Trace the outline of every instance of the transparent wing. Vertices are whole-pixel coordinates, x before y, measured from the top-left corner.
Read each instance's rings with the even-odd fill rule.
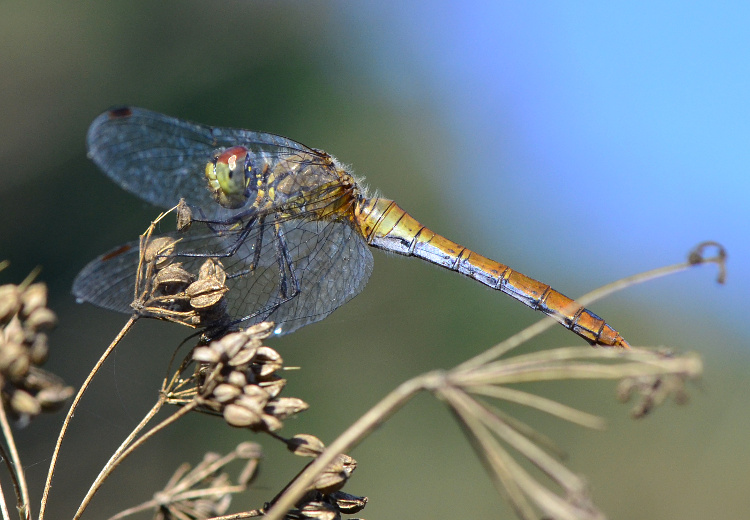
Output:
[[[97,117],[88,129],[87,140],[88,157],[104,172],[124,189],[157,206],[168,208],[176,205],[180,198],[203,209],[205,217],[214,217],[225,212],[213,199],[207,187],[204,172],[207,163],[216,149],[240,145],[249,149],[251,154],[264,154],[273,167],[273,159],[299,153],[317,156],[318,152],[292,140],[271,134],[238,129],[213,127],[185,121],[148,110],[133,107],[110,110]]]
[[[220,234],[200,223],[194,224],[189,231],[168,235],[180,239],[175,250],[175,261],[180,262],[187,271],[196,274],[207,257],[184,256],[196,254],[219,257],[226,271],[229,290],[226,295],[230,317],[248,325],[269,319],[277,323],[281,335],[324,318],[363,289],[371,273],[373,260],[367,245],[349,224],[338,221],[287,220],[275,222],[269,217],[262,226],[256,223],[245,237],[240,229]],[[73,293],[78,300],[116,311],[131,313],[139,254],[137,241],[112,250],[89,263],[79,274],[74,282]],[[284,282],[290,288],[294,278],[300,292],[285,302],[280,288]],[[286,255],[280,258],[279,233],[283,238]],[[220,257],[234,251],[231,256]]]

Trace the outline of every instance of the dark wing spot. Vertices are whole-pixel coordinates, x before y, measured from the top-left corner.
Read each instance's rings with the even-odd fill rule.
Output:
[[[114,250],[102,256],[101,261],[107,261],[120,255],[125,253],[131,249],[131,245],[125,244]]]
[[[125,118],[132,116],[132,110],[128,107],[118,107],[108,111],[108,115],[110,119],[114,119]]]

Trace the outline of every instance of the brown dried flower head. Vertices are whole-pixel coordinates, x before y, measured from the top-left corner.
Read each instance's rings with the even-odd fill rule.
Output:
[[[207,258],[200,267],[198,273],[188,271],[182,263],[175,261],[175,252],[179,239],[167,236],[152,238],[148,231],[143,238],[141,249],[141,266],[136,284],[136,298],[132,305],[139,315],[176,322],[192,327],[210,327],[217,328],[229,321],[225,295],[229,290],[225,283],[227,277],[221,262],[212,258]],[[184,215],[188,223],[190,215]]]
[[[307,409],[308,405],[300,399],[289,397],[279,397],[285,381],[275,373],[283,367],[283,360],[277,352],[269,347],[262,345],[262,341],[270,335],[274,327],[274,323],[262,323],[240,331],[230,333],[206,345],[195,348],[192,354],[193,361],[198,362],[193,378],[197,383],[197,395],[201,409],[221,414],[227,423],[234,427],[249,428],[256,431],[274,431],[281,428],[283,420]]]
[[[285,519],[290,520],[301,520],[305,519],[324,520],[339,520],[342,514],[354,514],[359,512],[364,509],[368,501],[368,497],[361,497],[338,491],[327,494],[314,490],[309,492],[297,503],[297,507],[286,514]]]
[[[156,518],[169,519],[205,519],[223,515],[227,512],[232,498],[232,494],[244,491],[256,473],[258,463],[261,456],[260,446],[254,443],[245,442],[237,446],[234,451],[224,456],[214,453],[206,453],[202,462],[192,469],[187,463],[181,465],[171,478],[163,490],[157,492],[152,500],[135,509],[154,508],[157,512]],[[235,461],[245,461],[242,469],[234,484],[225,468]]]
[[[48,354],[48,339],[45,332],[53,327],[57,320],[55,315],[47,306],[47,289],[43,283],[24,284],[19,285],[7,284],[0,287],[0,376],[2,401],[12,415],[22,422],[27,422],[39,413],[56,410],[73,394],[73,389],[67,386],[56,376],[38,367],[46,361]]]

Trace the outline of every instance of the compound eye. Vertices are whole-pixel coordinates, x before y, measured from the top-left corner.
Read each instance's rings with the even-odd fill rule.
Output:
[[[248,148],[236,146],[219,153],[206,165],[205,175],[215,199],[221,206],[231,209],[239,208],[244,205],[248,197],[247,188],[248,181],[251,177],[251,171]]]

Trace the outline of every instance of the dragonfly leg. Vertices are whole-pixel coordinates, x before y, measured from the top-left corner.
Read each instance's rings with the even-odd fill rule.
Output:
[[[262,321],[266,320],[280,307],[300,294],[300,284],[295,271],[294,263],[291,257],[283,231],[281,227],[280,223],[274,223],[274,244],[279,272],[278,295],[273,302],[251,314],[237,320],[237,323],[249,320]],[[243,273],[234,273],[235,278]],[[254,263],[259,260],[257,254]]]
[[[286,241],[282,228],[277,222],[275,225],[275,244],[280,275],[279,290],[280,301],[279,305],[294,298],[300,291],[300,287]],[[288,283],[291,280],[291,293]],[[287,271],[289,275],[287,278]]]
[[[244,225],[235,240],[230,247],[221,252],[180,252],[174,256],[192,258],[227,258],[236,254],[239,249],[254,229],[256,229],[256,218],[254,217]],[[259,248],[256,248],[252,268],[256,267],[259,259]],[[256,245],[262,245],[262,236],[259,238],[260,244],[256,241]],[[262,218],[261,220],[261,232],[263,229]],[[221,234],[219,231],[217,234]]]

